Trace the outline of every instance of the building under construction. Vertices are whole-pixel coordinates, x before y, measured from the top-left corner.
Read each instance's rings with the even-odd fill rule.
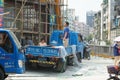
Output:
[[[4,12],[8,12],[9,10],[9,14],[5,15],[4,18],[4,24],[5,28],[11,29],[17,36],[20,41],[23,37],[23,39],[27,37],[31,38],[35,44],[37,44],[41,37],[45,37],[46,40],[49,41],[49,37],[51,32],[56,29],[60,30],[61,29],[63,28],[64,15],[61,12],[65,10],[67,7],[67,0],[66,1],[64,0],[4,0]]]

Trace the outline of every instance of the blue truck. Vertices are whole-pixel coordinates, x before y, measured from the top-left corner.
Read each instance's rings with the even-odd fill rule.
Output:
[[[0,29],[0,80],[4,80],[8,75],[10,73],[16,73],[20,74],[25,72],[25,56],[23,52],[23,50],[21,46],[21,45],[16,37],[12,31],[3,29]]]
[[[51,43],[47,46],[42,47],[40,46],[28,46],[26,49],[25,55],[26,57],[26,65],[29,67],[37,67],[41,66],[48,67],[53,67],[56,71],[61,72],[65,72],[67,67],[67,64],[71,64],[69,65],[73,64],[73,60],[75,56],[77,56],[77,60],[80,61],[81,61],[83,53],[84,45],[81,38],[82,38],[80,34],[75,32],[70,31],[69,36],[69,46],[65,48],[63,45],[62,39],[63,31],[57,30],[55,32],[54,30],[50,37],[50,42],[48,43]]]

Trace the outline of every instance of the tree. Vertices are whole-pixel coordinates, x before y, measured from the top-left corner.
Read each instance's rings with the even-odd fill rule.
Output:
[[[110,45],[111,44],[110,40],[105,40],[106,44],[106,45]]]
[[[86,39],[88,42],[93,39],[93,35],[91,34],[90,33]]]

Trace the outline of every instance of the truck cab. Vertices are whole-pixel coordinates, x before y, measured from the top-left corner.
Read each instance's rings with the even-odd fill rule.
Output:
[[[25,59],[22,49],[21,45],[16,37],[12,31],[3,29],[0,29],[0,80],[4,80],[4,78],[6,78],[9,72],[10,73],[16,73],[20,74],[25,72],[25,67],[24,62],[25,64]]]

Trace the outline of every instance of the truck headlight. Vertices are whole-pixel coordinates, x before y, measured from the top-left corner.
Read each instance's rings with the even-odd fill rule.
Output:
[[[18,60],[18,64],[21,69],[23,66],[23,61],[22,60]]]

